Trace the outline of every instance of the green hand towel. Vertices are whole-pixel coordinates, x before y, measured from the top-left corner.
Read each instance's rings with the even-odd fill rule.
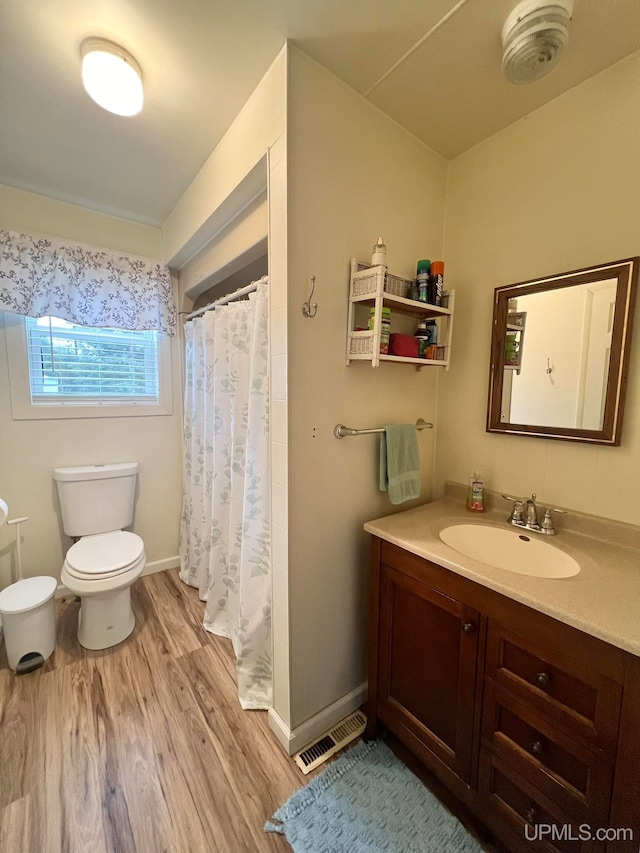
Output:
[[[415,425],[405,424],[385,426],[385,432],[381,434],[380,453],[380,482],[379,486],[381,491],[388,491],[391,503],[395,505],[419,497],[420,493],[419,453]]]

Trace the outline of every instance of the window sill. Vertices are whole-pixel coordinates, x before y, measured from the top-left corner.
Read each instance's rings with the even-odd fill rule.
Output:
[[[77,404],[63,404],[37,405],[29,404],[22,407],[13,403],[13,420],[65,419],[163,416],[172,414],[172,407],[159,404],[144,404],[126,405],[108,404],[84,406]]]

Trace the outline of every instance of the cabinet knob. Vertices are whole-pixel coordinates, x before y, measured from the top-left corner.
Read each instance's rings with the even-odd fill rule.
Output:
[[[544,752],[543,745],[541,741],[537,740],[531,744],[531,750],[532,754],[538,758],[542,758]]]
[[[550,686],[550,678],[548,674],[544,672],[536,674],[536,682],[539,687],[544,690],[548,690]]]
[[[463,624],[462,629],[465,634],[469,634],[473,633],[475,629],[475,625],[470,622],[468,622]]]
[[[528,824],[533,825],[536,817],[536,811],[534,807],[530,807],[524,814],[524,818]]]

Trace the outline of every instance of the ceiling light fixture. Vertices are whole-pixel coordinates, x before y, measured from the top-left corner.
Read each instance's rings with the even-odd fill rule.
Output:
[[[121,116],[133,116],[141,111],[144,100],[141,69],[133,56],[120,46],[106,39],[92,37],[85,40],[81,45],[82,65],[82,79],[85,90],[98,105],[107,110]]]
[[[574,7],[574,0],[524,0],[513,9],[505,22],[502,32],[503,55],[502,60],[502,71],[512,83],[521,84],[533,82],[541,78],[554,68],[568,42],[569,26]]]

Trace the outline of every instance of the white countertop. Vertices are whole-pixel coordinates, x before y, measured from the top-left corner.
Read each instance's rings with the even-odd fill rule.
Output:
[[[489,525],[515,531],[519,529],[506,523],[508,509],[494,510],[480,514],[467,512],[463,504],[456,500],[446,498],[435,502],[368,522],[364,525],[365,531],[467,578],[633,654],[640,656],[640,549],[631,545],[624,545],[564,529],[555,536],[541,538],[575,558],[581,566],[580,574],[562,579],[547,579],[517,574],[485,564],[461,554],[445,544],[437,535],[446,526],[462,523]]]

